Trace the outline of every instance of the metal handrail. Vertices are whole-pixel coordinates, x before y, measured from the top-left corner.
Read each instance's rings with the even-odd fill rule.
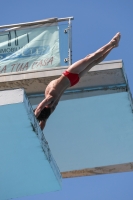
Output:
[[[56,22],[67,21],[72,20],[75,18],[73,17],[68,17],[64,18],[50,18],[37,21],[29,22],[15,24],[5,25],[0,26],[0,29],[9,28],[20,26],[19,27],[31,26],[39,24],[53,23]]]

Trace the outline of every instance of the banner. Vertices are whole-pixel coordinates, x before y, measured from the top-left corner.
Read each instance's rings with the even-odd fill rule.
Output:
[[[10,29],[3,32],[0,32],[0,74],[5,73],[10,73],[24,71],[35,70],[39,70],[57,67],[61,66],[60,65],[59,40],[59,28],[58,26],[54,24],[55,25],[49,25],[35,26],[26,28],[16,29]]]

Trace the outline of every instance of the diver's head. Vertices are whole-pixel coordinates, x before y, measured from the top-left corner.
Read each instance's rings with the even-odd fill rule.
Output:
[[[50,107],[45,107],[41,112],[37,118],[39,122],[43,120],[47,120],[52,112]],[[34,111],[35,113],[36,108]]]

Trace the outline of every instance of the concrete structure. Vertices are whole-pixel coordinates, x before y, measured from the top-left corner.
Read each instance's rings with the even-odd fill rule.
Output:
[[[70,177],[101,174],[120,172],[133,170],[133,158],[132,160],[133,148],[132,144],[133,138],[133,124],[132,103],[132,99],[124,70],[122,61],[114,61],[110,62],[104,62],[96,66],[85,75],[75,87],[71,88],[63,94],[62,100],[58,106],[58,108],[49,120],[45,130],[46,136],[54,156],[62,173],[62,177]],[[54,128],[50,125],[54,123]]]
[[[132,98],[130,92],[127,79],[124,70],[122,60],[116,60],[118,61],[103,62],[93,68],[83,77],[81,79],[79,83],[66,91],[62,97],[57,109],[50,117],[44,132],[51,150],[63,177],[70,177],[90,175],[109,173],[128,171],[133,170],[133,158],[132,160],[133,147],[132,143],[133,137],[133,131]],[[33,107],[36,107],[39,102],[44,98],[44,91],[48,83],[52,80],[60,76],[67,67],[55,68],[57,69],[28,72],[15,73],[11,75],[5,74],[0,75],[0,89],[5,90],[11,88],[18,88],[22,87],[24,88]]]
[[[0,148],[1,146],[0,155],[0,199],[3,200],[25,196],[33,195],[53,191],[59,190],[61,187],[61,176],[58,168],[54,160],[50,150],[47,142],[41,130],[35,117],[31,106],[23,89],[12,90],[0,91]]]

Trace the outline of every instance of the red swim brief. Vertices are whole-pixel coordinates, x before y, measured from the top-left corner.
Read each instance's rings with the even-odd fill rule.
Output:
[[[71,86],[73,86],[80,81],[78,80],[80,79],[78,74],[70,73],[72,72],[65,71],[63,74],[64,76],[68,78],[71,84]]]

